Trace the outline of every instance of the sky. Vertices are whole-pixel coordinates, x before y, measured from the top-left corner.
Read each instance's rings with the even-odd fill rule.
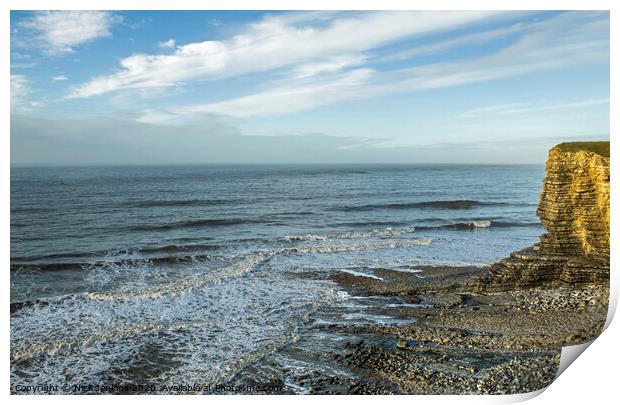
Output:
[[[549,147],[567,140],[609,140],[609,13],[584,11],[371,11],[365,12],[205,11],[11,11],[11,165],[37,166],[248,163],[517,163],[544,163]]]

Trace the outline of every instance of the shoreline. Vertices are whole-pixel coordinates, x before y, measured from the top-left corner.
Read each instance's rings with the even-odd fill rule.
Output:
[[[364,305],[345,305],[321,308],[299,327],[298,338],[240,371],[229,383],[233,385],[270,384],[283,386],[281,393],[336,394],[516,394],[538,390],[550,384],[556,376],[562,346],[583,343],[597,337],[606,321],[609,286],[558,287],[523,290],[512,289],[499,292],[481,292],[478,284],[489,269],[470,267],[439,267],[425,266],[419,274],[376,268],[373,273],[384,280],[341,272],[328,276],[351,296],[348,301],[358,301]],[[295,360],[304,365],[295,367]]]
[[[207,351],[199,361],[202,372],[238,393],[247,392],[233,388],[269,386],[282,388],[277,392],[287,394],[516,394],[540,390],[550,384],[557,374],[562,346],[588,342],[599,335],[606,321],[609,297],[609,144],[581,143],[574,145],[561,144],[550,151],[546,176],[536,212],[546,231],[533,246],[517,251],[486,267],[467,267],[399,265],[410,260],[378,262],[390,268],[373,268],[365,262],[358,266],[327,262],[321,267],[306,268],[305,262],[284,261],[285,268],[272,263],[276,272],[261,272],[261,266],[274,257],[275,253],[255,255],[217,270],[239,282],[231,286],[250,296],[250,300],[234,299],[216,314],[227,322],[231,308],[239,310],[244,302],[252,317],[237,313],[234,325],[239,329],[215,326],[210,335],[197,342],[211,348],[212,337],[227,332],[217,353],[234,354],[213,373],[206,368],[214,356]],[[231,295],[231,291],[213,289],[215,300],[205,301],[202,295],[194,295],[195,310],[204,317],[205,302],[216,303]],[[332,253],[352,250],[348,248],[284,248],[287,253]],[[45,308],[46,302],[33,300],[10,304],[12,313],[26,307]],[[132,379],[146,378],[140,357],[128,373]],[[133,307],[141,301],[133,301],[129,307],[151,316],[158,326],[159,314],[153,313],[150,306]],[[495,245],[491,237],[472,247],[484,252]],[[258,320],[262,328],[259,334],[249,333],[245,325]],[[427,255],[432,258],[450,253],[446,246]],[[200,337],[204,324],[191,324],[196,327],[190,338]],[[276,296],[266,307],[259,295]],[[116,359],[122,368],[109,370],[125,372],[125,359]],[[469,249],[458,252],[473,259],[475,252]],[[287,321],[284,329],[274,329],[284,317]],[[156,364],[153,375],[162,374],[161,364]],[[328,299],[320,300],[325,288],[331,294]],[[279,295],[273,284],[290,293]],[[187,291],[166,288],[164,294]],[[305,288],[304,283],[316,283],[317,289]],[[285,306],[296,309],[292,314],[281,310]],[[176,338],[177,329],[167,329],[172,338]],[[378,246],[366,243],[364,249]],[[255,279],[240,277],[255,274]]]

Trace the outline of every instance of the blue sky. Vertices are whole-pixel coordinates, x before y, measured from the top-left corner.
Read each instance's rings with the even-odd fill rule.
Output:
[[[396,162],[401,163],[543,163],[548,148],[561,141],[609,139],[609,12],[533,12],[449,11],[372,12],[154,11],[11,12],[11,162],[18,165],[233,163]]]

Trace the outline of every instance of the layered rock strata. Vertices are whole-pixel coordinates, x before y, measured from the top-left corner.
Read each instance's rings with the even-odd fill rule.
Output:
[[[609,284],[610,248],[610,171],[609,142],[581,142],[579,143],[563,143],[550,150],[546,168],[546,175],[538,206],[537,213],[546,231],[540,238],[540,242],[531,247],[514,253],[509,257],[491,266],[490,275],[484,284],[484,290],[569,285]]]

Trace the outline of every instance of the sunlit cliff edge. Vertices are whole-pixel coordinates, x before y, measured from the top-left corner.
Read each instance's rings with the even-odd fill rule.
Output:
[[[540,241],[533,246],[514,253],[491,266],[489,275],[481,287],[485,290],[501,290],[509,288],[526,288],[542,286],[609,284],[610,245],[610,142],[573,142],[559,144],[550,150],[546,166],[546,174],[538,206],[537,213],[545,229]]]

